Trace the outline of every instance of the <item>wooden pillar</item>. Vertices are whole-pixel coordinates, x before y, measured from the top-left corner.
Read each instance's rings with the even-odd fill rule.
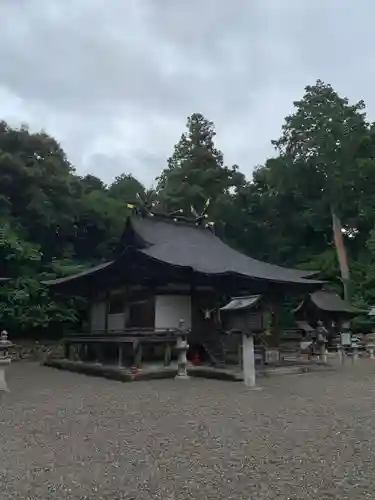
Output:
[[[110,292],[107,292],[105,296],[105,332],[108,332],[108,318],[109,312],[110,296]]]
[[[90,334],[93,330],[93,321],[92,323],[93,315],[93,314],[94,295],[91,293],[90,293],[89,300],[89,313],[88,311],[89,317],[88,326]]]
[[[142,344],[140,342],[137,342],[133,344],[134,358],[134,362],[133,365],[140,369],[142,362],[143,347]]]
[[[171,363],[171,347],[170,343],[168,343],[165,345],[164,362],[164,366],[166,367],[170,365]]]
[[[95,346],[95,355],[96,361],[97,363],[101,363],[101,357],[102,359],[101,352],[101,345],[100,343],[96,343]]]
[[[68,360],[70,359],[70,346],[69,342],[65,341],[64,344],[64,358]]]
[[[272,343],[273,347],[279,348],[280,344],[282,331],[280,322],[280,318],[282,299],[280,295],[274,295],[271,300],[272,313],[271,330]]]
[[[83,361],[83,362],[87,361],[87,344],[85,343],[83,343],[79,345],[78,351],[78,355],[79,361]]]
[[[118,347],[118,365],[119,367],[123,367],[123,344],[119,344]]]

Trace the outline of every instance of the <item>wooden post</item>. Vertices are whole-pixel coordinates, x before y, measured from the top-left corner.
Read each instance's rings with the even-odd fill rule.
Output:
[[[87,349],[86,351],[87,344],[83,343],[79,345],[78,354],[79,361],[84,362],[86,361],[86,355]]]
[[[171,346],[168,342],[165,347],[164,360],[164,366],[166,367],[170,365],[171,363]]]
[[[282,331],[280,320],[281,304],[281,299],[279,295],[275,294],[272,298],[272,308],[271,323],[270,327],[272,342],[273,347],[280,348],[281,337]]]
[[[133,346],[134,352],[134,366],[135,366],[140,369],[142,362],[143,347],[142,344],[140,342],[138,342]]]
[[[105,332],[108,332],[108,317],[109,313],[110,297],[110,293],[108,292],[106,292],[105,297]]]
[[[64,344],[64,358],[68,360],[70,359],[70,345],[68,341],[65,341]]]
[[[252,333],[243,333],[242,337],[243,343],[243,373],[245,387],[246,386],[251,388],[256,386],[255,362],[254,349],[254,341]]]
[[[101,344],[99,343],[98,342],[95,346],[95,352],[96,362],[100,364],[101,364],[102,360],[101,351]]]
[[[120,368],[123,367],[123,344],[119,344],[118,347],[118,365]]]

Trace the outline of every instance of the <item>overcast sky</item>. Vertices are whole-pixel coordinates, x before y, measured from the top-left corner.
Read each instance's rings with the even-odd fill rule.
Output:
[[[27,122],[32,129],[44,129],[60,142],[80,174],[91,173],[109,182],[122,172],[132,173],[149,187],[163,167],[185,127],[186,116],[199,111],[216,124],[217,146],[224,152],[226,164],[237,163],[246,175],[273,153],[270,140],[278,137],[283,119],[292,109],[292,101],[302,96],[304,87],[320,78],[354,101],[363,98],[367,105],[369,119],[375,120],[375,63],[374,0],[79,0],[0,0],[0,117],[15,125]]]

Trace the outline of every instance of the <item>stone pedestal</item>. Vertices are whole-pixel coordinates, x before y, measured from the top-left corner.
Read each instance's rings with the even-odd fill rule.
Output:
[[[179,328],[177,340],[176,349],[178,353],[178,370],[177,374],[175,378],[179,380],[185,380],[189,379],[187,372],[187,353],[189,346],[187,340],[187,333],[184,328],[184,320],[181,319],[179,322]]]
[[[355,346],[352,350],[352,362],[354,363],[359,359],[359,355],[358,350]]]
[[[374,351],[375,347],[375,344],[371,344],[373,343],[367,345],[367,351],[369,354],[370,359],[375,359]]]
[[[175,379],[181,379],[185,380],[190,378],[187,373],[187,359],[188,343],[185,335],[180,335],[177,340],[176,348],[178,352],[178,371]]]
[[[243,350],[242,348],[243,356],[243,370],[244,382],[245,386],[252,388],[256,386],[255,363],[254,349],[254,345],[253,336],[250,334],[244,333],[242,337],[243,341]]]
[[[327,363],[327,350],[325,345],[324,344],[320,347],[320,351],[319,360],[324,363]]]
[[[0,392],[10,392],[6,382],[5,374],[6,368],[11,364],[11,360],[8,354],[8,349],[13,345],[8,339],[8,335],[5,330],[0,333]]]

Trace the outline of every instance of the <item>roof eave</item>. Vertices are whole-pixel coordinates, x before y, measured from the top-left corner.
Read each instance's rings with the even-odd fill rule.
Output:
[[[205,276],[218,277],[235,276],[244,279],[262,281],[266,281],[271,283],[275,283],[283,285],[290,285],[309,286],[317,288],[323,286],[325,283],[325,281],[317,280],[311,280],[307,278],[299,278],[295,280],[282,280],[274,279],[266,277],[258,276],[252,276],[231,271],[215,272],[211,272],[202,271],[193,267],[184,264],[180,264],[172,263],[167,261],[151,255],[141,250],[141,252],[147,259],[165,264],[173,267],[180,268],[184,268],[200,274]]]
[[[40,282],[46,286],[52,286],[65,285],[63,284],[74,282],[93,275],[105,269],[109,268],[113,265],[115,261],[110,261],[99,265],[69,276],[58,278],[50,280],[44,280]]]

